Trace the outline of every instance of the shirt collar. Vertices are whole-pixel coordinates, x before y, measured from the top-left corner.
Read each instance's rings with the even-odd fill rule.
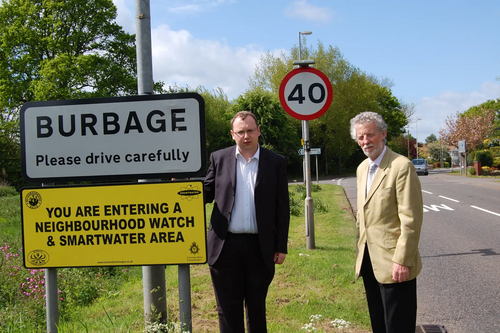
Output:
[[[255,158],[258,161],[260,157],[260,143],[256,152],[250,159],[251,160]],[[244,158],[241,154],[239,150],[237,145],[235,145],[235,157],[237,160],[240,155],[243,159]]]
[[[377,167],[380,166],[381,162],[386,151],[386,147],[387,148],[384,144],[384,148],[382,152],[375,161],[371,161],[371,159],[369,164],[370,168],[373,164],[377,165]]]

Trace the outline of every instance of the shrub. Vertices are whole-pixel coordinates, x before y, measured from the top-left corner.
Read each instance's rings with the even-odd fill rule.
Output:
[[[302,202],[300,202],[300,200],[293,198],[295,197],[290,196],[289,198],[290,204],[290,214],[293,216],[299,216],[302,214],[303,210]]]
[[[19,194],[14,187],[8,186],[0,186],[0,197],[14,196],[19,195]]]
[[[474,167],[468,167],[468,173],[471,175],[475,175],[476,173]]]
[[[494,147],[490,147],[489,149],[491,152],[494,158],[499,157],[500,157],[500,147],[498,146]]]
[[[313,201],[314,209],[316,212],[320,213],[324,213],[328,212],[328,205],[320,198],[318,198]]]
[[[500,157],[495,157],[493,160],[492,167],[499,168],[500,168]]]
[[[466,162],[467,160],[467,165],[473,165],[474,161],[474,157],[473,154],[468,154],[467,157]]]
[[[475,160],[481,162],[481,166],[486,166],[491,167],[493,163],[493,157],[490,151],[488,150],[480,150],[475,153]]]

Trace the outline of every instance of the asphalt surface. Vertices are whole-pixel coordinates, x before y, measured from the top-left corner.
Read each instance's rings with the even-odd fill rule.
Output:
[[[436,171],[430,171],[430,174],[437,174],[441,177],[446,181],[488,188],[500,190],[500,178],[489,178],[469,177],[461,176],[454,174],[450,174],[451,169],[441,169]],[[356,182],[343,182],[338,184],[343,186],[347,197],[350,203],[352,209],[355,215],[357,208],[357,193]],[[353,178],[357,178],[354,176],[347,176],[342,179]],[[426,177],[425,175],[420,177]]]

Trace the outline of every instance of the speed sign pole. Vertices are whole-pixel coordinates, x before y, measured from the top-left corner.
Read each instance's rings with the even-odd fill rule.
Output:
[[[333,96],[332,86],[325,74],[318,70],[309,66],[315,63],[311,60],[305,60],[301,61],[295,61],[294,64],[300,66],[287,74],[281,83],[279,94],[281,104],[287,113],[291,116],[302,121],[302,131],[303,135],[302,142],[305,160],[305,178],[306,188],[305,211],[305,229],[308,249],[315,249],[314,224],[314,206],[311,193],[310,153],[309,130],[309,120],[315,119],[323,115],[328,109],[331,104]]]

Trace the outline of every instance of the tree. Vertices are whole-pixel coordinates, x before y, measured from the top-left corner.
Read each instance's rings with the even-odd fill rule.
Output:
[[[443,163],[447,161],[451,163],[451,158],[448,147],[445,143],[440,140],[436,140],[436,141],[429,142],[427,145],[427,151],[429,155],[430,161],[432,163],[440,162],[443,161]]]
[[[484,140],[494,127],[493,120],[495,116],[494,110],[481,108],[472,113],[458,113],[454,116],[449,116],[446,118],[444,128],[440,129],[440,136],[445,144],[454,146],[458,146],[458,141],[465,140],[467,153],[471,152],[478,146],[483,143]]]
[[[197,91],[203,98],[205,102],[206,143],[207,149],[207,157],[209,157],[211,153],[217,150],[234,145],[234,142],[231,137],[230,132],[231,128],[229,123],[233,116],[233,107],[232,103],[228,101],[227,95],[219,88],[211,92],[200,86]]]
[[[0,186],[5,185],[15,185],[18,190],[23,183],[21,174],[20,169],[20,151],[19,146],[4,134],[0,133]]]
[[[427,145],[428,144],[439,140],[437,139],[436,135],[432,134],[430,135],[425,139]]]
[[[0,40],[2,46],[0,50],[0,105],[3,109],[14,110],[27,101],[128,95],[137,93],[136,80],[135,39],[133,35],[125,33],[119,25],[115,23],[116,9],[111,0],[90,0],[86,1],[76,0],[4,0],[0,13]]]
[[[494,124],[494,128],[492,129],[492,133],[488,133],[491,134],[496,134],[496,136],[499,136],[500,132],[500,97],[499,99],[493,100],[489,100],[477,106],[474,106],[468,109],[468,110],[464,113],[473,115],[480,114],[482,113],[482,109],[486,109],[493,110],[495,114]]]
[[[10,140],[9,148],[19,149],[19,110],[24,103],[31,101],[56,100],[95,97],[110,97],[137,94],[135,36],[124,32],[115,21],[117,11],[111,0],[3,0],[0,10],[0,132],[6,140]]]
[[[411,119],[415,113],[415,107],[416,107],[414,103],[409,103],[401,102],[401,111],[405,114],[406,118],[407,119]]]

